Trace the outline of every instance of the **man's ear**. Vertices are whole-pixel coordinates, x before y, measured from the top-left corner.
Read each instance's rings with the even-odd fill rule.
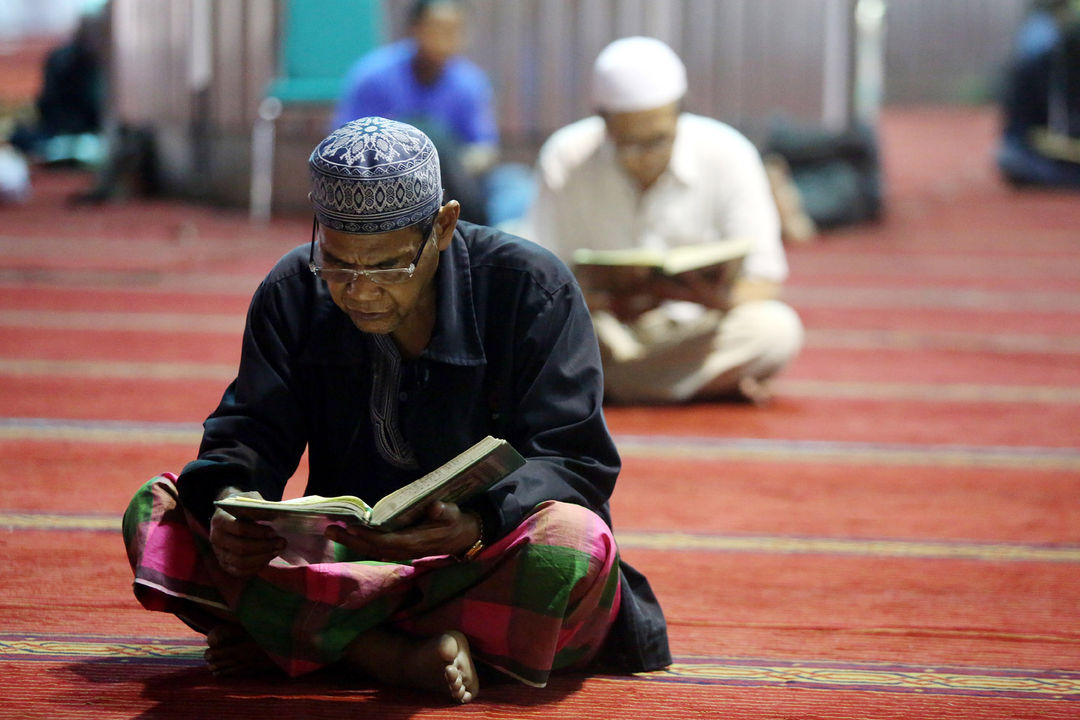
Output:
[[[450,245],[457,222],[460,216],[460,203],[456,200],[451,200],[441,207],[435,222],[437,238],[437,243],[439,251],[443,251]]]

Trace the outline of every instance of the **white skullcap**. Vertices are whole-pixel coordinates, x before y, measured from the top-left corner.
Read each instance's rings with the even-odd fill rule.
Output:
[[[673,50],[663,42],[654,38],[636,36],[615,40],[598,55],[593,68],[593,100],[598,109],[605,112],[632,112],[659,108],[681,99],[686,92],[687,82],[685,66]]]

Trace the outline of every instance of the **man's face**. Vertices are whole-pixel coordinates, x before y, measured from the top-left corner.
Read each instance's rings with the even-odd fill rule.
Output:
[[[650,110],[604,114],[607,131],[614,144],[619,164],[638,184],[642,190],[649,188],[667,168],[671,158],[679,113],[679,103],[672,104]]]
[[[418,46],[418,54],[423,61],[437,67],[441,67],[449,59],[460,52],[463,45],[463,19],[461,11],[454,3],[434,3],[423,14],[414,25],[412,31]]]
[[[335,304],[348,315],[356,328],[364,332],[376,334],[391,334],[399,330],[418,309],[424,309],[427,302],[433,301],[434,277],[438,264],[439,246],[433,232],[422,238],[416,226],[381,234],[353,234],[320,227],[316,239],[316,262],[323,267],[372,270],[407,267],[419,253],[414,276],[398,284],[377,284],[363,275],[348,283],[327,281],[327,286]]]

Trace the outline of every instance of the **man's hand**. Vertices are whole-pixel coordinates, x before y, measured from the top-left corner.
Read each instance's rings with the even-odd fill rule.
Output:
[[[667,300],[676,300],[696,303],[712,309],[727,310],[731,306],[726,284],[713,268],[689,271],[674,277],[660,277],[655,280],[653,287],[656,294]]]
[[[456,504],[435,501],[424,508],[418,522],[397,531],[386,533],[358,526],[330,526],[326,532],[326,537],[345,546],[354,553],[377,560],[402,561],[437,555],[459,555],[469,549],[480,537],[480,522],[475,514],[462,512]]]
[[[612,313],[623,322],[632,323],[642,314],[653,309],[666,300],[688,301],[722,311],[730,309],[733,300],[728,291],[728,283],[724,282],[721,269],[709,268],[687,272],[671,277],[658,274],[648,267],[621,267],[605,276],[600,272],[611,268],[586,268],[597,272],[585,275],[582,284],[590,311],[604,310]]]
[[[238,519],[219,507],[210,519],[210,542],[219,564],[226,572],[237,577],[249,577],[258,573],[286,547],[286,541],[275,533],[271,528],[253,521]],[[239,495],[262,499],[259,492],[241,492],[235,488],[226,488],[219,493],[217,499]]]
[[[760,300],[771,300],[779,298],[781,288],[780,284],[774,281],[754,278],[739,278],[732,290],[732,305],[736,305],[744,302]]]
[[[613,268],[598,266],[580,266],[576,271],[587,305],[591,312],[606,311],[613,314],[623,322],[630,322],[642,313],[654,308],[661,298],[654,295],[648,286],[653,276],[652,268],[627,266]]]

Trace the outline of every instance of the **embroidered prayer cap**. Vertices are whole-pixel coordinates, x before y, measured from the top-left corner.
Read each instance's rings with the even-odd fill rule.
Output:
[[[438,154],[432,141],[422,132],[411,125],[379,117],[366,117],[347,123],[320,142],[308,159],[312,188],[310,196],[318,220],[325,227],[346,232],[363,234],[391,232],[426,220],[440,208],[443,195]]]
[[[601,51],[593,65],[593,101],[601,112],[633,112],[658,108],[679,100],[685,95],[687,88],[686,70],[682,61],[670,47],[658,39],[648,37],[634,36],[614,41]]]

